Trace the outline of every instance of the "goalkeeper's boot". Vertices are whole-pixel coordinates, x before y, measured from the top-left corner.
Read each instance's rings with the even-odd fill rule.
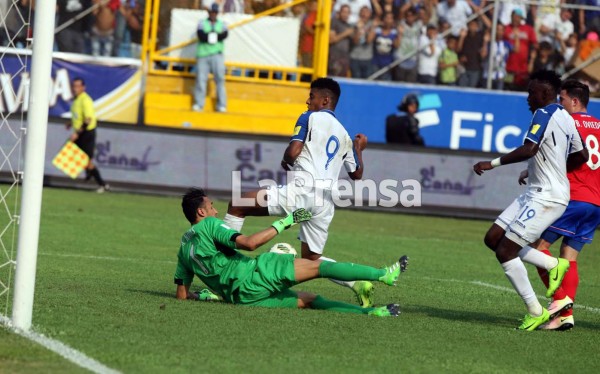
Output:
[[[540,331],[541,330],[567,331],[574,327],[574,319],[572,315],[564,317],[562,316],[558,316],[547,323],[539,327]]]
[[[352,289],[355,293],[358,302],[361,307],[365,308],[369,307],[373,307],[374,303],[372,298],[373,298],[374,287],[372,283],[367,281],[356,281],[353,286]]]
[[[558,258],[558,265],[548,271],[549,279],[549,285],[546,293],[546,297],[552,297],[561,284],[564,277],[570,266],[570,264],[568,260],[562,258]]]
[[[202,289],[198,294],[198,300],[201,301],[206,301],[210,302],[215,301],[220,301],[220,297],[208,289]]]
[[[401,313],[399,304],[389,304],[386,306],[375,308],[371,311],[367,314],[370,315],[381,317],[397,317]]]
[[[550,303],[548,307],[548,311],[550,315],[550,319],[552,320],[562,312],[571,309],[573,306],[573,301],[570,297],[566,296],[564,299],[558,300],[554,300]]]
[[[390,286],[395,286],[399,277],[400,273],[405,272],[408,264],[408,258],[405,254],[396,262],[390,266],[385,268],[386,271],[384,275],[379,278],[378,280]]]
[[[550,315],[547,309],[543,308],[542,314],[539,316],[533,316],[530,314],[526,314],[522,321],[521,325],[516,328],[518,330],[533,331],[541,325],[549,321]]]

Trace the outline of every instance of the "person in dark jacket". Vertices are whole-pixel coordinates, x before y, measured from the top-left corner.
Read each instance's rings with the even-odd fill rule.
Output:
[[[398,106],[398,109],[406,114],[397,113],[389,115],[386,119],[386,142],[393,144],[401,144],[425,146],[424,140],[419,133],[419,122],[415,115],[419,108],[419,102],[417,96],[413,94],[406,94]]]

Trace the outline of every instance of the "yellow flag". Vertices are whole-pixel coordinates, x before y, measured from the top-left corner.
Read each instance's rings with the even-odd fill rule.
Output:
[[[89,156],[84,152],[74,143],[70,141],[67,141],[63,148],[58,153],[52,161],[53,165],[69,176],[74,179],[85,169],[89,162]]]

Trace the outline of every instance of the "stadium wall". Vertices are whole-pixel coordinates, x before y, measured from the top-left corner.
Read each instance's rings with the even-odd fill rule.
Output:
[[[187,187],[198,186],[223,197],[230,198],[232,189],[232,171],[240,171],[242,190],[257,189],[259,180],[270,179],[280,184],[285,183],[286,176],[279,163],[288,142],[288,138],[209,133],[99,124],[95,162],[116,191],[147,192],[162,194],[179,194]],[[365,170],[364,178],[372,181],[376,189],[362,188],[356,194],[346,191],[345,197],[351,197],[358,209],[392,209],[415,213],[473,217],[489,217],[507,206],[523,189],[517,184],[517,177],[525,164],[508,165],[478,177],[472,172],[472,165],[480,160],[491,159],[495,155],[476,152],[450,151],[442,149],[415,148],[395,149],[385,145],[371,144],[364,154]],[[52,165],[52,159],[61,148],[69,135],[62,122],[54,120],[49,123],[45,171],[46,185],[93,189],[93,183],[70,179]],[[392,190],[400,197],[403,193],[413,196],[419,192],[413,188],[416,183],[420,186],[421,206],[412,206],[415,202],[391,207],[369,206],[369,202],[383,200],[383,205],[389,205],[389,195]],[[8,137],[0,137],[0,148],[10,147]],[[11,164],[18,162],[16,153],[9,156]],[[387,180],[387,191],[382,186],[382,180]],[[6,170],[2,170],[6,181]]]
[[[385,122],[386,116],[397,112],[397,107],[404,95],[408,93],[415,93],[420,99],[419,117],[421,133],[425,140],[427,146],[460,150],[507,153],[520,145],[530,124],[531,116],[526,99],[526,93],[460,88],[451,88],[442,86],[414,85],[364,81],[348,79],[340,79],[342,94],[336,113],[341,121],[351,134],[361,132],[365,133],[371,142],[385,143]],[[587,109],[592,115],[600,116],[600,100],[592,99]]]

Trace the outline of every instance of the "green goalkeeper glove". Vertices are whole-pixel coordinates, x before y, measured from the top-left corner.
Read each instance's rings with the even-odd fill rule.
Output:
[[[276,229],[278,233],[280,233],[285,230],[298,223],[310,220],[312,217],[312,213],[303,208],[301,208],[294,211],[286,217],[272,223],[272,227]]]

